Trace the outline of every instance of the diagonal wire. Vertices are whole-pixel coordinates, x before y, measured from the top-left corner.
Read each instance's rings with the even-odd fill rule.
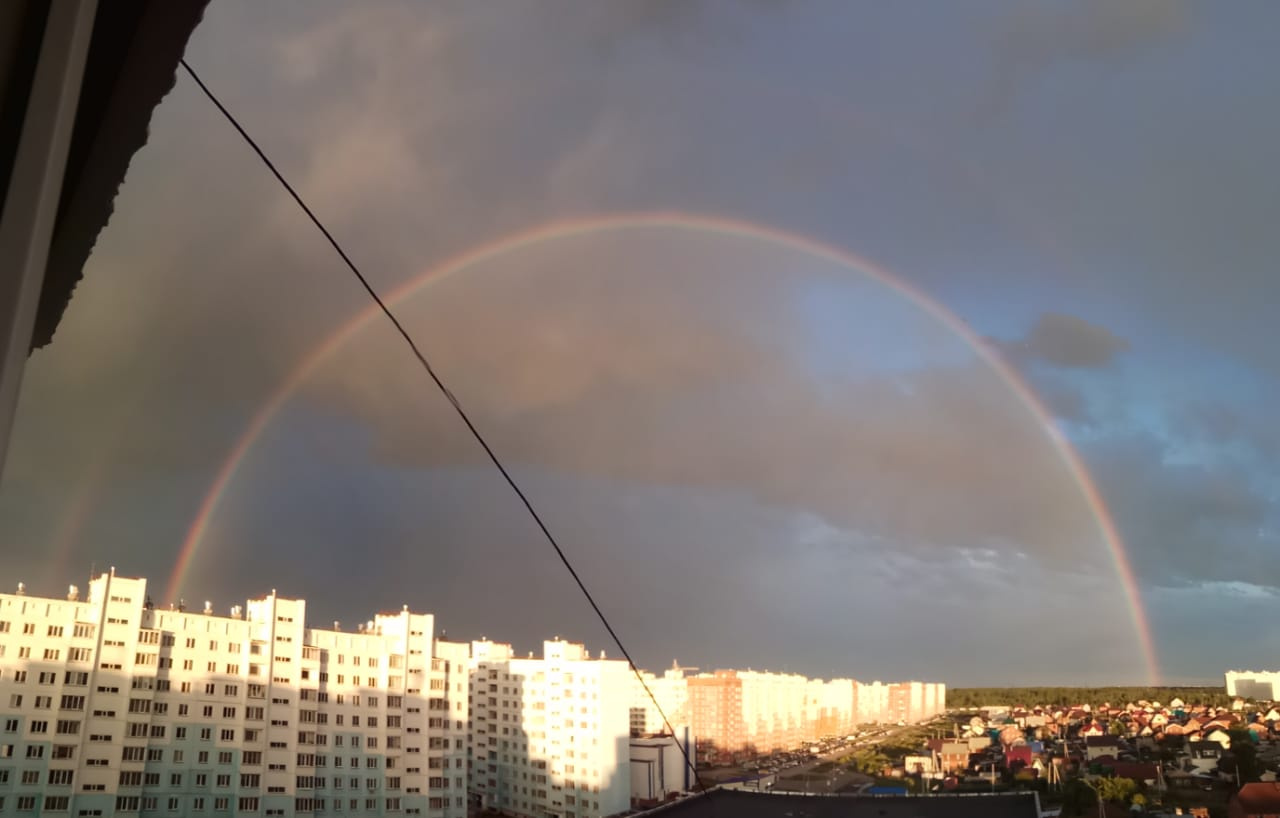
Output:
[[[667,730],[673,737],[696,781],[700,791],[707,791],[687,748],[676,735],[673,727],[635,662],[557,540],[524,492],[469,416],[456,397],[447,387],[409,333],[335,238],[247,131],[203,81],[183,57],[180,64],[204,94],[239,134],[328,242],[408,346],[423,369],[446,399],[531,517],[628,663],[636,678],[656,708]]]

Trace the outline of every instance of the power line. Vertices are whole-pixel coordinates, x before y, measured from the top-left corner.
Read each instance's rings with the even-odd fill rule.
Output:
[[[179,62],[204,94],[239,134],[320,232],[402,338],[434,384],[444,396],[529,514],[630,666],[635,676],[658,711],[667,730],[671,735],[693,774],[700,790],[706,793],[706,788],[686,747],[675,734],[673,727],[635,662],[558,542],[521,488],[473,422],[454,394],[447,387],[409,333],[335,238],[251,136],[183,58]]]

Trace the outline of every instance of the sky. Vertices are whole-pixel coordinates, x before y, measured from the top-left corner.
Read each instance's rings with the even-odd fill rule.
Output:
[[[1280,650],[1280,512],[1279,354],[1274,340],[1277,270],[1280,8],[1272,3],[1196,4],[1179,0],[901,4],[814,2],[258,3],[223,0],[210,6],[186,57],[307,199],[398,314],[538,508],[639,664],[786,670],[815,676],[978,684],[1219,683],[1224,669],[1256,666]],[[435,613],[449,639],[497,638],[529,651],[556,634],[614,654],[613,646],[535,526],[384,320],[350,324],[370,302],[310,224],[188,78],[181,75],[155,115],[52,345],[31,355],[0,492],[4,576],[50,596],[106,567],[148,578],[156,604],[213,602],[219,610],[271,590],[307,599],[313,621],[354,623],[403,604]],[[194,545],[188,570],[172,581],[185,542]],[[1104,532],[1108,516],[1116,523],[1119,560]]]

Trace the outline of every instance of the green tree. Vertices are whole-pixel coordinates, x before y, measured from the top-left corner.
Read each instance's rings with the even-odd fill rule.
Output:
[[[1125,778],[1100,778],[1095,785],[1102,800],[1123,804],[1127,804],[1137,792],[1137,784],[1133,779]]]
[[[1062,799],[1063,815],[1067,818],[1086,815],[1092,812],[1097,812],[1093,808],[1097,802],[1097,796],[1094,790],[1080,779],[1070,779],[1064,786],[1062,792]]]
[[[1222,773],[1234,777],[1238,774],[1240,784],[1257,781],[1264,770],[1257,758],[1257,751],[1253,744],[1248,741],[1238,742],[1233,738],[1230,750],[1220,758],[1218,768]]]
[[[860,751],[854,755],[853,766],[860,772],[878,777],[890,763],[889,757],[873,748],[869,748]]]

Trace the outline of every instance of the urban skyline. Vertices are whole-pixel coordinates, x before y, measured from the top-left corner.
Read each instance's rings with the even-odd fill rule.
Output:
[[[736,759],[802,747],[823,737],[851,732],[864,721],[924,722],[946,709],[941,685],[883,685],[734,670],[692,675],[669,670],[648,697],[642,672],[558,637],[544,641],[541,656],[518,656],[509,644],[486,641],[454,642],[437,635],[434,616],[408,610],[378,614],[351,630],[317,627],[307,619],[307,601],[268,594],[222,613],[152,606],[145,579],[120,576],[112,570],[56,599],[25,592],[0,593],[0,699],[6,710],[0,741],[0,814],[65,812],[84,816],[141,813],[327,814],[465,816],[475,804],[533,817],[550,811],[579,818],[600,818],[692,788],[692,777],[671,769],[654,779],[649,764],[664,766],[661,733],[689,759]],[[717,698],[714,714],[702,703],[709,692]]]

